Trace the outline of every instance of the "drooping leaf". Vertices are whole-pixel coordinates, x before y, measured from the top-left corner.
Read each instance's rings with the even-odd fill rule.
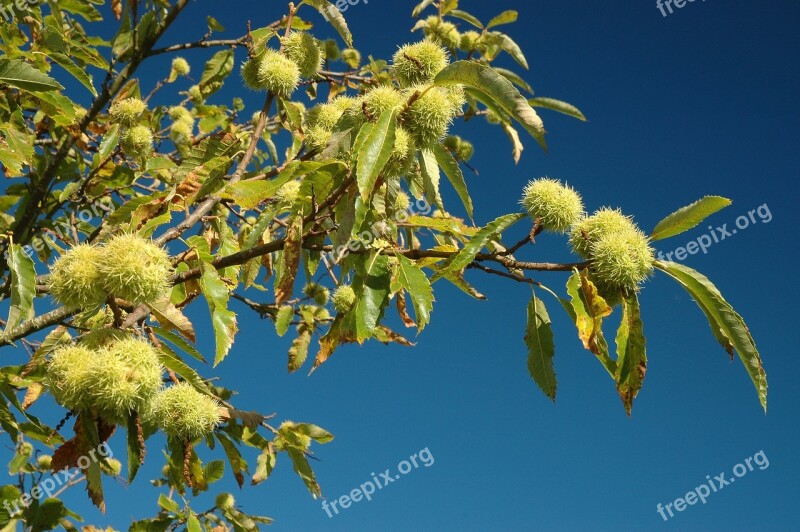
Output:
[[[528,369],[533,379],[550,399],[555,400],[557,387],[557,382],[553,364],[555,348],[550,318],[543,301],[533,294],[527,308],[527,325],[524,339],[528,349]]]
[[[128,417],[127,428],[127,436],[126,440],[127,444],[128,482],[131,483],[134,479],[140,467],[144,463],[145,451],[144,444],[143,429],[138,415],[134,413]]]
[[[703,221],[707,217],[723,209],[733,203],[729,199],[717,196],[707,196],[687,206],[682,208],[671,214],[658,223],[651,234],[651,239],[655,241],[671,237],[687,231],[695,227]]]
[[[400,254],[397,254],[398,264],[398,268],[395,276],[392,281],[391,292],[397,292],[402,289],[406,290],[410,295],[415,312],[418,331],[422,332],[430,320],[430,313],[432,309],[434,298],[430,283],[424,272],[410,259]]]
[[[547,149],[544,138],[545,132],[543,123],[535,111],[512,83],[492,68],[470,61],[456,61],[444,69],[435,77],[434,84],[440,85],[463,84],[487,95],[508,114],[519,122],[539,143],[543,149]]]
[[[231,439],[225,434],[217,431],[216,435],[218,440],[222,446],[232,470],[235,479],[240,488],[244,485],[244,477],[243,472],[246,472],[246,464],[243,459],[239,450]]]
[[[302,213],[293,216],[289,223],[287,230],[286,240],[283,251],[282,269],[280,277],[275,288],[275,305],[281,305],[290,299],[293,293],[296,277],[299,269],[302,252],[303,220]]]
[[[307,358],[309,346],[312,338],[312,329],[305,327],[301,327],[297,336],[293,341],[288,353],[288,372],[293,373],[302,367]]]
[[[275,323],[277,335],[281,337],[285,335],[288,330],[294,315],[294,308],[290,305],[283,305],[279,309]]]
[[[617,354],[617,365],[615,378],[617,389],[627,413],[630,417],[633,401],[641,389],[647,368],[646,343],[637,295],[634,293],[625,298],[622,305],[623,313],[621,323],[616,336]]]
[[[277,456],[272,444],[271,443],[264,447],[261,454],[257,457],[257,466],[252,478],[251,484],[256,485],[269,478],[276,464]]]
[[[572,312],[569,313],[574,319],[581,340],[585,348],[595,354],[613,379],[616,374],[616,362],[610,358],[608,348],[602,329],[602,320],[612,313],[612,309],[598,293],[596,288],[588,278],[586,270],[572,274],[567,283],[567,291],[571,298]]]
[[[87,484],[86,488],[92,503],[104,513],[106,508],[102,485],[102,472],[100,467],[100,463],[96,460],[91,460],[87,468],[82,470],[86,479]],[[85,457],[90,450],[99,449],[101,442],[101,438],[98,432],[98,428],[94,418],[89,415],[81,416],[84,439],[82,440],[85,445],[81,450]]]
[[[18,325],[33,316],[33,302],[36,291],[36,276],[34,263],[21,246],[14,244],[9,247],[9,268],[11,272],[11,303],[4,335],[12,330]]]
[[[294,447],[288,447],[286,450],[292,462],[295,473],[301,478],[309,491],[315,499],[322,496],[321,489],[317,481],[304,452]]]
[[[382,318],[389,301],[390,289],[390,273],[388,256],[375,253],[365,256],[357,263],[356,274],[353,285],[356,296],[356,302],[352,312],[355,317],[355,329],[358,342],[362,342],[372,337],[377,326]]]
[[[485,246],[500,234],[526,215],[522,213],[516,213],[499,217],[487,225],[475,234],[458,253],[447,259],[441,269],[432,277],[432,282],[446,275],[460,271],[470,264]]]
[[[236,314],[227,308],[230,295],[228,288],[222,280],[216,270],[210,265],[205,264],[201,265],[202,273],[199,284],[207,302],[211,316],[216,342],[216,346],[214,366],[222,362],[229,352],[232,346],[236,332],[238,331]]]
[[[383,113],[368,134],[358,152],[357,180],[359,191],[365,202],[370,200],[377,178],[390,158],[394,147],[396,127],[396,110],[391,110]]]
[[[419,158],[423,188],[425,196],[430,203],[441,210],[444,210],[443,204],[440,192],[440,169],[434,153],[431,150],[425,149],[420,151]]]
[[[473,219],[473,204],[467,188],[463,173],[458,163],[450,152],[438,143],[433,146],[433,151],[437,161],[452,185],[456,191],[464,206],[470,219]]]
[[[335,3],[328,0],[304,0],[304,3],[312,6],[317,9],[339,34],[349,47],[353,47],[353,38],[346,21],[341,11],[336,7]]]
[[[711,326],[715,333],[723,336],[732,344],[743,363],[756,389],[759,400],[765,412],[767,405],[767,379],[758,350],[747,326],[742,318],[724,298],[720,292],[708,278],[693,269],[678,263],[656,261],[656,267],[674,279],[689,292],[709,320]]]

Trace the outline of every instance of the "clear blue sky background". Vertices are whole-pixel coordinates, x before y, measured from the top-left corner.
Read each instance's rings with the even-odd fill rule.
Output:
[[[468,176],[479,224],[515,210],[526,180],[545,175],[566,179],[583,193],[588,208],[619,205],[649,231],[664,215],[708,193],[730,197],[735,204],[709,221],[733,229],[736,218],[766,203],[773,220],[754,224],[685,263],[707,274],[746,319],[762,353],[770,383],[769,414],[763,415],[752,384],[738,359],[731,362],[715,342],[700,311],[679,286],[659,275],[646,285],[641,297],[650,358],[646,381],[629,420],[610,379],[591,354],[583,350],[567,317],[548,299],[557,341],[558,401],[553,405],[528,377],[523,333],[529,290],[523,285],[473,272],[467,278],[490,299],[480,303],[439,282],[432,322],[413,350],[372,344],[342,349],[312,377],[285,374],[287,342],[276,338],[272,324],[243,312],[234,351],[217,372],[225,384],[239,389],[238,406],[324,426],[337,436],[333,443],[316,449],[316,471],[326,497],[337,498],[427,446],[435,460],[331,519],[309,495],[283,455],[273,478],[261,486],[233,492],[245,510],[275,517],[278,530],[722,530],[789,530],[795,518],[798,473],[798,361],[792,310],[799,294],[793,278],[797,257],[797,125],[800,120],[798,68],[800,5],[789,0],[693,2],[663,18],[653,2],[531,2],[462,0],[461,5],[485,21],[505,9],[519,9],[522,22],[505,28],[527,53],[532,69],[524,75],[540,95],[560,98],[580,106],[590,121],[584,123],[543,111],[551,150],[544,155],[529,138],[521,163],[515,167],[504,133],[478,120],[456,129],[479,146],[473,162],[481,176]],[[362,53],[388,58],[399,44],[413,40],[410,1],[369,0],[345,12]],[[241,35],[249,18],[256,28],[277,18],[284,9],[283,1],[193,1],[182,24],[163,39],[165,43],[194,40],[204,34],[207,13],[221,20],[231,37]],[[146,485],[146,476],[162,467],[158,440],[152,440],[147,467],[128,490],[107,481],[109,512],[103,517],[86,505],[81,488],[74,488],[66,498],[91,522],[125,529],[132,519],[155,514],[155,490]],[[762,449],[770,467],[756,470],[664,523],[655,506],[673,501],[714,475],[725,472]],[[531,260],[568,259],[568,248],[560,238],[543,237],[519,257]],[[243,91],[233,77],[217,100],[245,97],[249,113],[261,105],[259,96]],[[707,232],[704,226],[658,245],[665,253]],[[196,310],[206,350],[213,348],[204,307]],[[544,274],[537,278],[563,294],[565,274]],[[185,53],[198,77],[208,51]],[[167,69],[145,69],[142,78],[146,91]],[[307,10],[304,17],[316,21],[321,35],[331,34],[321,18]],[[112,439],[114,452],[124,455],[124,439],[121,433]],[[445,197],[453,213],[462,214],[454,193]],[[211,505],[208,497],[194,504],[199,511]]]

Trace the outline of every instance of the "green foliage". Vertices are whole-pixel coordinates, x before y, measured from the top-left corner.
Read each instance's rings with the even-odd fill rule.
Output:
[[[536,180],[523,190],[523,212],[489,216],[469,191],[474,169],[468,163],[482,144],[451,133],[453,123],[483,118],[510,141],[514,163],[522,158],[528,132],[544,149],[545,127],[535,108],[586,120],[580,110],[564,101],[536,95],[521,73],[494,64],[505,53],[525,70],[528,59],[505,29],[519,14],[506,10],[484,23],[451,0],[423,0],[412,12],[425,39],[399,45],[390,61],[357,49],[343,13],[330,0],[302,0],[261,28],[241,20],[237,39],[215,39],[222,26],[211,16],[191,44],[169,41],[189,1],[138,3],[136,16],[115,0],[104,28],[98,2],[61,1],[32,4],[25,25],[2,24],[4,56],[0,58],[0,170],[13,181],[0,198],[0,296],[10,307],[0,346],[30,352],[28,364],[1,368],[0,425],[15,451],[10,468],[19,485],[0,487],[0,499],[16,501],[43,471],[78,467],[78,457],[108,441],[114,430],[126,431],[127,477],[132,483],[145,460],[159,459],[148,438],[157,431],[168,435],[161,478],[149,479],[159,492],[157,514],[132,524],[130,530],[254,530],[271,519],[241,512],[230,494],[216,492],[216,506],[204,512],[191,507],[192,496],[210,491],[227,474],[240,485],[265,483],[279,463],[291,467],[314,497],[322,494],[308,455],[334,437],[316,425],[288,421],[274,428],[263,414],[236,409],[236,393],[215,379],[213,367],[196,368],[189,362],[244,363],[234,348],[242,311],[274,322],[276,335],[289,337],[288,371],[320,370],[342,345],[371,342],[415,345],[386,324],[398,322],[420,334],[432,321],[437,281],[451,283],[473,299],[484,300],[475,270],[537,287],[528,305],[524,339],[530,376],[551,400],[557,396],[556,362],[551,317],[540,294],[551,293],[575,325],[580,341],[605,368],[629,415],[648,368],[646,346],[638,295],[654,266],[688,290],[708,319],[716,339],[732,355],[737,351],[766,409],[766,375],[748,327],[707,278],[683,265],[654,262],[648,239],[621,211],[605,208],[585,217],[578,192],[552,180]],[[68,497],[49,499],[12,518],[0,510],[0,528],[73,529],[78,517],[67,508]],[[653,240],[680,234],[731,202],[709,196],[666,217],[650,235]],[[565,238],[581,262],[559,264],[526,261],[536,238]],[[103,476],[120,474],[120,462],[105,459],[80,469],[91,501],[103,510]],[[50,397],[76,417],[74,426],[47,427],[33,412]],[[218,92],[225,85],[264,92],[256,114],[239,97],[225,103]],[[531,272],[571,272],[563,298],[527,274]],[[171,63],[163,79],[150,86],[136,77],[160,56]],[[602,327],[617,309],[621,316],[613,355]],[[188,48],[208,48],[205,64],[195,64],[173,54]],[[211,324],[213,346],[198,342],[196,330]],[[318,41],[328,23],[340,38]],[[156,92],[165,107],[146,106]],[[261,398],[264,411],[272,411],[269,394]],[[191,71],[202,72],[193,86],[187,78]],[[209,308],[197,323],[196,307]],[[233,71],[242,59],[241,80]],[[142,478],[132,489],[147,489]]]

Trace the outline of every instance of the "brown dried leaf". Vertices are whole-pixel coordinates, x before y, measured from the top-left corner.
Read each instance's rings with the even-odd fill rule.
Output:
[[[113,14],[118,22],[121,18],[123,6],[122,5],[122,0],[112,0],[111,5]]]

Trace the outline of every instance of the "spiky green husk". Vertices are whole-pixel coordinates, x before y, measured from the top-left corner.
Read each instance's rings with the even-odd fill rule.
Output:
[[[51,268],[50,283],[51,294],[61,304],[70,309],[86,308],[100,303],[105,300],[106,295],[102,287],[101,276],[98,266],[103,261],[103,252],[96,247],[85,244],[81,244],[72,248],[56,261]]]
[[[407,91],[410,98],[414,100],[402,117],[404,125],[417,145],[424,148],[439,141],[446,133],[454,118],[460,110],[463,104],[463,89],[459,95],[458,89],[440,87],[417,86]],[[415,99],[414,94],[420,94]]]
[[[174,141],[175,140],[188,139],[192,137],[193,133],[193,124],[188,122],[179,121],[172,124],[170,128],[170,134]]]
[[[318,42],[311,34],[304,32],[292,32],[290,35],[282,39],[283,50],[285,55],[291,60],[298,65],[301,76],[305,78],[311,78],[317,75],[322,65],[323,59],[323,54]]]
[[[109,110],[109,114],[114,121],[126,127],[131,126],[136,123],[141,115],[147,108],[145,103],[139,98],[132,97],[114,102]]]
[[[471,159],[474,153],[474,146],[468,141],[458,136],[450,135],[444,139],[443,143],[446,148],[451,151],[455,158],[462,161],[467,162]]]
[[[104,260],[98,265],[106,292],[135,304],[145,303],[155,301],[165,294],[169,286],[169,276],[172,269],[168,253],[149,240],[133,234],[123,234],[113,237],[103,248]]]
[[[306,115],[306,124],[310,127],[318,126],[325,130],[331,131],[343,114],[344,110],[333,103],[326,103],[317,105],[309,109]]]
[[[186,95],[190,98],[193,103],[198,104],[202,103],[205,99],[202,93],[202,91],[199,85],[194,85],[189,88]]]
[[[630,289],[634,290],[653,273],[655,257],[646,235],[639,230],[609,233],[599,238],[591,247],[592,264],[591,268],[598,281],[602,284],[610,288]]]
[[[105,463],[101,462],[100,466],[103,472],[111,476],[117,476],[121,474],[122,468],[122,464],[119,460],[112,458],[106,458]]]
[[[91,391],[93,384],[93,370],[97,363],[97,355],[89,349],[80,345],[69,345],[58,349],[53,353],[47,367],[46,380],[51,392],[58,403],[71,410],[79,410],[91,406]]]
[[[233,509],[235,505],[235,499],[233,495],[229,493],[221,493],[216,496],[215,502],[215,506],[219,509],[223,511],[229,511]]]
[[[456,49],[460,44],[461,40],[461,36],[455,25],[449,22],[443,21],[436,15],[432,15],[426,19],[423,31],[426,37],[431,40],[444,46],[449,49]]]
[[[300,69],[296,63],[284,55],[272,49],[268,49],[259,55],[249,59],[242,65],[241,74],[245,85],[251,89],[261,91],[270,91],[275,95],[285,99],[289,98],[299,84],[300,78]]]
[[[392,209],[394,213],[405,212],[409,210],[411,203],[410,197],[402,190],[397,193],[394,204]]]
[[[349,66],[354,69],[358,68],[361,62],[361,55],[359,51],[355,49],[351,48],[347,48],[341,52],[341,59]]]
[[[449,64],[449,56],[446,50],[438,44],[428,40],[417,43],[404,45],[393,56],[393,71],[401,86],[407,87],[432,81],[435,76]]]
[[[373,122],[377,121],[384,112],[396,109],[400,109],[405,102],[403,94],[398,91],[393,87],[389,86],[381,86],[372,90],[365,95],[363,99],[362,106],[363,112],[367,119]]]
[[[525,188],[523,196],[520,202],[534,220],[537,220],[544,230],[560,233],[566,232],[571,226],[579,221],[584,212],[583,202],[579,194],[572,188],[563,184],[556,179],[541,178],[529,182]]]
[[[220,406],[215,399],[196,390],[188,383],[183,382],[165,389],[158,393],[150,403],[146,418],[163,430],[166,434],[173,437],[194,439],[204,437],[211,434],[216,426],[222,421],[219,410]]]
[[[351,310],[355,304],[356,296],[353,288],[349,285],[342,285],[335,290],[332,299],[335,310],[340,313],[345,313]]]
[[[631,217],[624,215],[619,209],[601,208],[591,216],[582,219],[572,227],[569,237],[569,242],[572,248],[576,253],[584,258],[589,258],[591,254],[591,248],[602,236],[613,233],[638,230]]]
[[[145,157],[152,152],[153,146],[153,134],[149,127],[142,125],[136,125],[124,132],[120,139],[120,145],[123,151],[128,157],[137,158]]]
[[[304,288],[304,294],[308,297],[312,298],[318,305],[324,305],[328,302],[330,295],[329,290],[325,287],[317,283],[312,282],[307,284]]]
[[[189,64],[184,57],[175,57],[172,62],[171,69],[174,74],[178,76],[185,76],[189,75],[191,69]]]
[[[286,183],[279,188],[275,195],[275,198],[279,204],[286,207],[291,206],[297,198],[299,194],[301,185],[300,181],[294,180]]]
[[[305,142],[306,146],[309,151],[316,151],[316,152],[324,150],[332,136],[332,132],[319,126],[311,126],[306,128],[305,133]]]
[[[410,135],[403,127],[398,125],[395,131],[395,140],[390,157],[382,171],[382,175],[387,178],[402,176],[407,173],[414,158],[416,148]]]
[[[190,111],[184,107],[178,106],[173,106],[168,109],[168,115],[175,123],[180,121],[194,123],[194,117]]]
[[[476,46],[481,36],[479,32],[473,30],[469,30],[461,34],[461,40],[460,38],[459,48],[466,51],[472,51],[476,49]]]
[[[94,405],[102,415],[108,419],[118,421],[124,420],[133,411],[142,411],[147,403],[157,394],[162,385],[162,367],[155,349],[146,341],[134,337],[130,337],[112,343],[107,347],[100,350],[97,355],[97,364],[92,372],[93,383],[91,393]]]
[[[42,454],[37,457],[37,467],[41,470],[49,470],[51,467],[52,459],[52,455]]]

